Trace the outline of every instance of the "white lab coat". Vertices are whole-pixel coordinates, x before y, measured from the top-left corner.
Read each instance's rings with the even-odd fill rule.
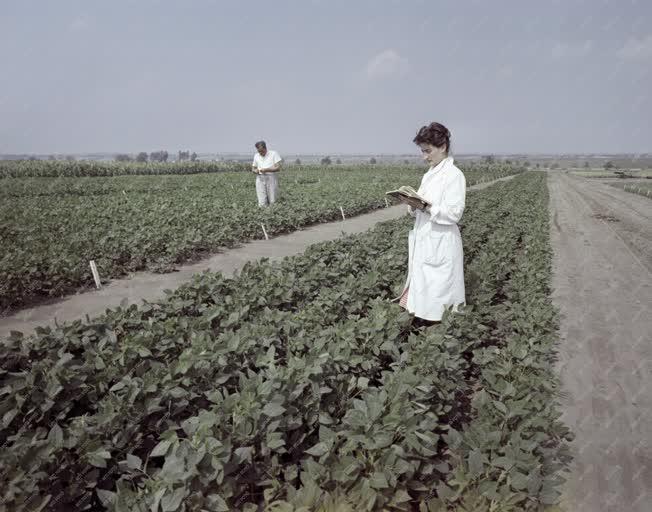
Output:
[[[465,304],[465,295],[462,239],[457,223],[461,219],[465,206],[466,181],[463,173],[454,164],[454,159],[449,156],[436,166],[429,169],[423,177],[418,193],[432,204],[429,213],[421,210],[409,208],[410,214],[415,216],[415,224],[408,237],[409,252],[408,276],[403,292],[408,288],[407,301],[407,310],[423,320],[440,321],[446,306],[452,306],[453,311],[457,311],[457,306]]]

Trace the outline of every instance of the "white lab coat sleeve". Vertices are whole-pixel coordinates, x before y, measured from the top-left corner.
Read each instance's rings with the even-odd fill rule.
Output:
[[[273,165],[275,165],[283,161],[281,157],[276,151],[272,151],[272,161]]]
[[[458,170],[446,185],[443,195],[443,199],[440,205],[434,206],[430,208],[430,221],[436,224],[445,225],[450,225],[457,224],[461,218],[465,207],[465,202],[466,182],[464,174]]]

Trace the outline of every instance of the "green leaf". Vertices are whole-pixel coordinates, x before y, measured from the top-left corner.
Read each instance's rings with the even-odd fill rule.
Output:
[[[326,426],[320,424],[319,431],[319,437],[320,441],[332,444],[337,438],[337,433]]]
[[[536,495],[539,491],[542,485],[542,479],[540,475],[540,467],[536,467],[530,474],[528,478],[527,487],[528,493],[531,495]]]
[[[474,449],[469,453],[468,460],[469,470],[472,476],[476,477],[483,473],[483,457],[482,452],[478,449]]]
[[[363,489],[363,498],[365,502],[366,510],[370,511],[374,510],[378,494],[376,491],[370,488],[366,488],[368,489]]]
[[[403,489],[399,489],[394,492],[391,503],[393,505],[398,505],[402,503],[406,503],[412,500],[412,498],[407,491]]]
[[[252,461],[253,450],[253,446],[248,446],[244,447],[237,448],[234,452],[235,458],[236,463],[241,463],[245,461],[250,462]]]
[[[355,399],[351,402],[353,402],[354,410],[360,413],[366,417],[368,413],[366,401],[358,399]]]
[[[187,493],[186,487],[182,487],[177,489],[171,493],[165,495],[161,500],[160,504],[163,512],[174,512],[178,511],[180,505]]]
[[[385,475],[382,471],[377,471],[372,473],[369,479],[370,485],[372,488],[379,489],[383,489],[389,487],[387,479]]]
[[[152,356],[152,353],[148,348],[144,347],[139,347],[137,350],[138,354],[142,357]]]
[[[132,454],[127,454],[127,466],[131,469],[133,469],[140,470],[142,466],[142,461],[139,457]]]
[[[262,412],[269,417],[276,417],[281,415],[287,410],[279,404],[271,402],[272,403],[267,403],[264,407]]]
[[[390,432],[379,432],[374,435],[373,440],[373,447],[376,449],[380,449],[389,447],[392,443],[394,438],[394,434]]]
[[[207,495],[207,499],[210,506],[210,510],[217,512],[229,512],[229,508],[226,502],[220,495],[216,494]]]
[[[116,497],[116,493],[108,490],[101,489],[97,489],[96,492],[98,497],[100,501],[105,507],[110,508],[110,506],[115,504]]]
[[[436,488],[438,496],[443,499],[447,499],[452,498],[455,496],[455,492],[443,482],[440,482],[440,483],[436,485]]]
[[[158,512],[160,502],[167,489],[164,487],[159,489],[155,492],[153,502],[151,506],[150,507],[150,512]]]
[[[450,448],[454,449],[460,446],[462,442],[462,438],[460,434],[454,428],[449,426],[448,432],[444,437],[445,441],[446,441]]]
[[[265,512],[310,512],[306,507],[302,507],[298,509],[289,503],[284,501],[278,501],[278,500],[269,504],[269,505],[265,510]]]
[[[319,415],[319,423],[325,425],[329,425],[333,424],[333,420],[332,419],[328,413],[320,412]]]
[[[94,452],[89,454],[88,457],[89,462],[94,466],[102,468],[106,468],[106,460],[111,459],[111,455],[107,450],[99,449]]]
[[[125,387],[125,383],[123,381],[119,381],[110,388],[109,391],[116,392],[114,391],[118,391],[124,388]]]
[[[503,456],[495,458],[491,461],[491,465],[497,467],[499,467],[505,469],[510,469],[514,466],[515,462],[512,458],[504,456]]]
[[[331,472],[332,478],[336,481],[344,483],[352,481],[356,478],[360,468],[360,464],[354,457],[346,456],[336,460],[331,468]]]
[[[51,429],[48,435],[48,442],[54,446],[52,447],[58,448],[62,448],[64,439],[63,436],[63,432],[59,425],[56,422]]]
[[[548,505],[554,505],[558,503],[560,495],[560,492],[555,488],[553,484],[547,481],[543,485],[540,492],[539,497],[541,503]]]
[[[172,440],[167,439],[161,441],[155,446],[150,454],[150,457],[166,456],[168,450],[172,443]]]
[[[329,449],[328,445],[324,442],[320,442],[315,445],[305,452],[309,454],[318,457],[320,457],[325,454],[328,453]]]
[[[17,414],[18,414],[19,410],[16,408],[12,409],[11,409],[4,414],[3,417],[2,421],[3,427],[4,428],[8,427],[9,425]]]
[[[497,492],[498,483],[495,481],[488,480],[484,480],[479,483],[478,490],[482,495],[492,500],[496,500],[500,498]]]
[[[286,482],[291,482],[295,480],[298,476],[298,471],[297,466],[293,464],[293,465],[288,466],[284,467],[283,472],[284,477]]]
[[[280,433],[270,433],[267,437],[266,443],[267,447],[271,449],[271,450],[275,450],[285,445],[285,441]]]
[[[496,400],[494,401],[493,402],[494,405],[501,413],[506,414],[507,414],[507,410],[506,405],[501,402]]]
[[[510,474],[511,484],[512,487],[517,490],[522,490],[526,488],[528,484],[528,476],[518,471],[514,471],[514,472]]]
[[[435,448],[438,441],[439,435],[432,433],[426,433],[415,431],[415,435],[419,438],[427,443],[427,448],[431,449]]]

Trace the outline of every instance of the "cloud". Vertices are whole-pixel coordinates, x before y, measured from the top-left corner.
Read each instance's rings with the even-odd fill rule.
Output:
[[[89,28],[90,24],[88,19],[84,16],[78,16],[70,23],[69,27],[71,31],[83,31]]]
[[[652,34],[641,38],[630,38],[617,53],[618,56],[623,59],[643,59],[652,57]]]
[[[515,74],[514,72],[514,68],[508,65],[504,65],[500,67],[499,66],[497,73],[500,78],[506,79],[510,79],[514,78]]]
[[[402,75],[407,71],[408,65],[407,60],[399,55],[399,53],[392,49],[388,49],[374,56],[367,64],[365,70],[366,76],[371,79]]]
[[[573,43],[574,42],[558,42],[552,49],[552,56],[556,58],[578,58],[587,56],[592,51],[593,45],[593,41],[589,40],[584,40],[586,41]]]

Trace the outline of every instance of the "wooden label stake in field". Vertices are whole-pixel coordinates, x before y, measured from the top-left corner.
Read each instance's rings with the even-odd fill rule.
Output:
[[[386,197],[385,200],[386,207],[389,207],[389,203]]]
[[[101,283],[99,274],[95,263],[94,260],[90,260],[90,265],[92,273],[96,286],[97,290],[101,288]]]
[[[342,214],[342,219],[345,220],[345,217],[344,212],[342,207],[340,205],[341,216]]]
[[[261,224],[262,229],[266,240],[270,240],[269,239],[268,235],[263,224]]]

